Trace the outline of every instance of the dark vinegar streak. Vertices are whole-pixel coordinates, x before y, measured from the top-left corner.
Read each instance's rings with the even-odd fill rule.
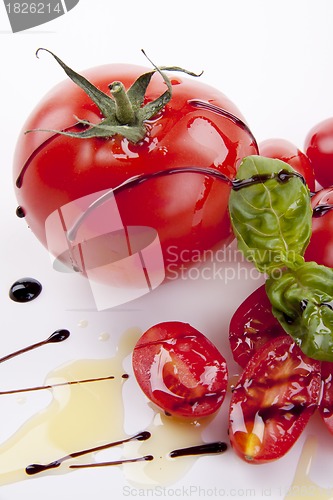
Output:
[[[40,347],[50,343],[56,343],[61,342],[65,340],[70,336],[70,331],[63,329],[59,329],[54,332],[45,340],[36,343],[31,345],[9,354],[1,358],[0,359],[0,364],[10,359]]]
[[[270,180],[274,179],[281,183],[288,182],[291,178],[298,177],[305,185],[305,181],[303,176],[297,172],[290,172],[283,169],[277,173],[265,174],[258,174],[246,179],[236,179],[232,181],[232,189],[236,191],[256,184],[261,184]]]
[[[188,101],[189,104],[196,108],[211,111],[217,114],[226,118],[231,121],[238,126],[248,134],[257,150],[259,150],[257,142],[252,132],[246,123],[245,123],[239,118],[233,114],[222,108],[218,106],[208,102],[197,99],[193,99]]]
[[[100,451],[124,444],[125,443],[135,440],[143,441],[149,439],[151,435],[149,431],[144,431],[125,439],[106,444],[72,453],[47,464],[31,464],[27,466],[25,470],[28,475],[34,475],[41,472],[51,469],[59,467],[62,463],[73,458],[76,458],[88,454]],[[92,466],[89,463],[88,466]]]
[[[193,446],[185,448],[173,450],[169,454],[170,458],[175,458],[185,456],[198,455],[213,454],[224,453],[227,449],[227,444],[223,442],[218,441],[218,442],[209,443],[200,445]]]
[[[23,166],[16,180],[16,187],[20,189],[22,186],[24,176],[29,166],[36,156],[43,150],[45,146],[47,146],[61,135],[59,133],[55,133],[48,138],[37,147],[32,153],[26,161]],[[86,128],[86,125],[79,122],[76,123],[62,130],[61,132],[67,132],[74,131],[78,128]],[[35,131],[29,131],[29,133],[33,133]],[[24,211],[21,206],[20,209]]]
[[[333,209],[333,205],[331,204],[318,204],[313,210],[313,216],[314,218],[318,218],[323,216],[325,215]]]
[[[233,181],[217,169],[206,167],[205,168],[197,166],[189,166],[185,167],[172,168],[158,171],[146,174],[142,173],[129,178],[117,186],[109,190],[90,204],[87,208],[77,220],[67,233],[68,241],[74,241],[78,230],[81,225],[91,212],[119,193],[133,187],[139,186],[141,184],[154,179],[171,175],[185,173],[196,173],[217,179],[231,186],[233,185]]]

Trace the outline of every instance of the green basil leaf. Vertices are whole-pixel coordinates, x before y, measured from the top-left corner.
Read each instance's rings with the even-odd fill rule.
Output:
[[[238,246],[248,260],[253,261],[259,271],[270,274],[275,269],[285,266],[292,268],[300,265],[304,262],[303,255],[311,236],[312,214],[309,191],[302,178],[286,163],[276,159],[270,159],[255,155],[244,158],[238,170],[236,179],[229,200],[229,211],[234,233],[238,241]]]
[[[286,332],[292,336],[305,354],[314,359],[329,361],[333,362],[333,269],[308,261],[296,269],[288,269],[272,275],[266,282],[266,291],[272,305],[272,311]]]

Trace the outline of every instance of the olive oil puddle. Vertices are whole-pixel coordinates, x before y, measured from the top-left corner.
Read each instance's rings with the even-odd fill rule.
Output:
[[[124,427],[125,419],[125,412],[123,400],[123,387],[128,377],[123,366],[124,361],[130,354],[141,332],[133,328],[123,334],[114,357],[106,359],[87,359],[70,362],[51,371],[47,376],[43,385],[33,388],[14,389],[3,393],[3,397],[16,397],[20,391],[28,398],[30,391],[50,391],[51,400],[48,405],[29,419],[12,435],[0,445],[0,486],[7,484],[44,476],[65,474],[84,467],[89,468],[115,465],[122,468],[126,479],[130,482],[145,485],[171,483],[182,477],[190,468],[198,457],[203,454],[222,453],[227,448],[224,443],[203,443],[202,432],[213,418],[206,418],[201,422],[180,420],[156,412],[151,422],[145,429],[137,429],[138,436],[126,434]],[[111,460],[104,460],[108,448],[112,448]],[[48,467],[48,463],[56,466]]]
[[[312,461],[316,455],[318,444],[317,438],[314,436],[308,436],[303,446],[300,458],[298,462],[294,478],[292,483],[284,500],[303,500],[307,497],[315,498],[317,500],[332,500],[333,498],[332,488],[324,488],[315,483],[311,478],[311,469]]]

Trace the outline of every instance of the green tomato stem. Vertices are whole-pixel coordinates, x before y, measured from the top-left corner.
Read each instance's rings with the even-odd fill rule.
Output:
[[[124,125],[126,124],[130,124],[134,122],[135,116],[132,105],[124,87],[123,83],[119,81],[115,81],[109,85],[110,92],[113,97],[115,101],[116,107],[116,117],[120,124]]]

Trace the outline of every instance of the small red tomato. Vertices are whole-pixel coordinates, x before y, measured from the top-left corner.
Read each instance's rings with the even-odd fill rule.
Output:
[[[305,154],[292,143],[284,139],[267,139],[259,144],[259,152],[261,156],[279,159],[287,163],[299,173],[303,176],[311,192],[315,190],[315,177],[313,168],[309,160]]]
[[[310,160],[314,170],[316,179],[322,187],[328,187],[333,185],[333,118],[328,118],[314,126],[307,135],[305,141],[305,150],[306,154]]]
[[[134,373],[140,387],[148,398],[167,413],[180,417],[198,418],[209,415],[217,411],[225,397],[227,385],[227,368],[225,359],[214,345],[201,333],[188,324],[180,322],[165,322],[156,325],[147,330],[138,341],[134,349],[132,361]]]
[[[256,464],[268,462],[280,458],[288,452],[300,435],[317,406],[321,384],[320,363],[305,356],[289,336],[283,335],[268,342],[252,357],[240,378],[233,392],[230,407],[229,435],[231,443],[235,451],[241,458],[250,463]]]
[[[231,319],[229,329],[229,340],[234,359],[243,369],[245,367],[255,352],[261,348],[266,342],[277,336],[284,334],[284,330],[276,318],[272,315],[272,307],[265,290],[265,285],[262,285],[245,299],[235,312]]]
[[[322,379],[322,394],[321,399],[319,405],[319,412],[325,424],[329,431],[333,434],[333,363],[329,362],[323,362],[321,367]]]
[[[305,257],[306,261],[314,261],[321,265],[324,265],[328,267],[333,267],[333,186],[319,191],[312,197],[311,204],[313,209],[312,226],[312,233],[310,241],[305,253]]]

